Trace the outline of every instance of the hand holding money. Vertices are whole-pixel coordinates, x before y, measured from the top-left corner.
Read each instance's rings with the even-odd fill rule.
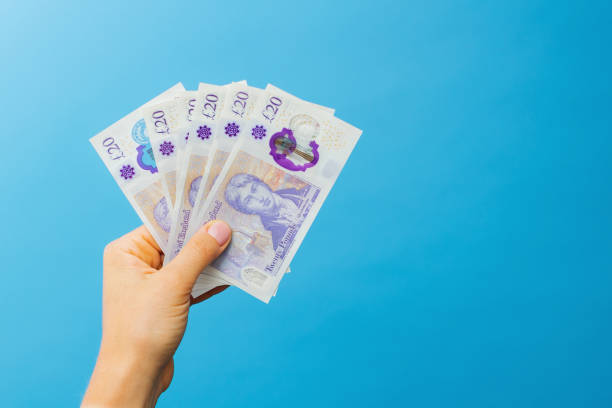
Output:
[[[200,272],[223,252],[231,239],[231,231],[228,225],[221,221],[215,221],[202,227],[174,260],[162,268],[164,254],[147,229],[140,227],[108,245],[104,253],[103,334],[98,360],[83,402],[83,406],[152,406],[160,395],[170,384],[173,374],[173,356],[184,334],[190,305],[194,302],[190,294]],[[223,290],[223,286],[200,297],[199,302]]]
[[[221,257],[200,272],[191,295],[197,297],[220,285],[233,285],[267,303],[276,293],[281,280],[290,270],[289,265],[362,132],[334,116],[334,110],[302,100],[271,85],[262,90],[241,81],[222,86],[201,83],[197,91],[185,91],[181,84],[176,85],[91,139],[92,144],[164,254],[164,264],[171,262],[204,223],[219,219],[227,221],[233,231],[232,241]]]

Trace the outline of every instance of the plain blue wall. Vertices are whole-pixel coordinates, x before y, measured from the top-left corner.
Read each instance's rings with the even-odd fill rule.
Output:
[[[87,139],[179,80],[192,89],[200,81],[218,83],[246,79],[258,87],[270,82],[306,99],[337,108],[337,115],[364,130],[361,140],[298,253],[277,297],[267,306],[235,288],[193,309],[186,337],[176,356],[176,376],[158,406],[289,407],[338,406],[488,407],[611,406],[612,230],[611,34],[609,2],[527,1],[261,1],[219,2],[75,2],[4,2],[0,7],[1,173],[2,215],[0,307],[0,406],[77,406],[95,361],[101,326],[101,255],[104,244],[139,225],[138,219],[89,144]]]

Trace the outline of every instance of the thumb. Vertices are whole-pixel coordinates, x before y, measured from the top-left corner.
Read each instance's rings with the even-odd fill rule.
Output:
[[[183,288],[190,291],[200,273],[225,250],[231,238],[231,229],[228,224],[222,221],[213,220],[209,222],[197,231],[174,259],[166,266],[163,269],[167,271],[172,278],[178,280]]]

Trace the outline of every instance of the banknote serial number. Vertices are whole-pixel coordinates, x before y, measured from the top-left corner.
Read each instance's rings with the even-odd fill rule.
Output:
[[[242,118],[246,110],[246,107],[249,96],[247,92],[242,91],[240,91],[236,93],[235,98],[232,105],[232,112]]]
[[[165,114],[163,111],[159,110],[154,112],[153,111],[152,117],[154,120],[155,132],[158,133],[165,133],[165,134],[169,133],[169,128],[167,122],[165,118]]]
[[[103,146],[105,147],[107,152],[110,156],[112,160],[117,160],[121,158],[126,157],[125,156],[118,144],[115,142],[114,138],[110,137],[108,137],[102,141]]]
[[[280,98],[276,97],[271,97],[268,102],[269,102],[266,106],[262,112],[262,114],[271,124],[275,118],[278,112],[279,108],[282,104],[282,100]]]
[[[212,94],[207,94],[205,98],[205,102],[202,110],[202,114],[212,120],[213,119],[215,118],[217,106],[218,99],[219,99],[217,95],[210,93]]]

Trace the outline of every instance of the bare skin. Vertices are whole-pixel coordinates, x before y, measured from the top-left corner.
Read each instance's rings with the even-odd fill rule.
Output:
[[[186,328],[190,305],[200,302],[224,290],[227,286],[218,287],[194,300],[190,294],[197,277],[206,266],[220,255],[227,246],[231,237],[229,226],[221,221],[214,221],[201,228],[171,263],[162,268],[164,254],[145,227],[141,227],[108,244],[104,252],[103,303],[103,334],[97,362],[82,403],[82,407],[153,407],[160,394],[168,388],[174,373],[173,356],[181,341]]]

